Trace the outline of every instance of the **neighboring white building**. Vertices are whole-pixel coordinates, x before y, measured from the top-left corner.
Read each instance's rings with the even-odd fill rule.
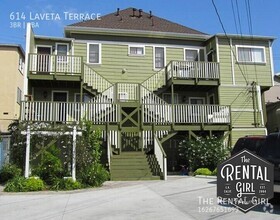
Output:
[[[273,103],[280,101],[280,73],[278,73],[274,75],[274,86],[269,89],[269,90],[265,92],[265,100],[266,104]]]

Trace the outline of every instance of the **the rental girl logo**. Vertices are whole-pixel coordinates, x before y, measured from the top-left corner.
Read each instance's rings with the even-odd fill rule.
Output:
[[[267,204],[269,199],[273,197],[273,189],[274,167],[272,164],[252,153],[246,150],[245,150],[235,155],[218,166],[217,181],[217,192],[218,200],[233,204],[244,212],[248,211],[255,206],[259,204]]]

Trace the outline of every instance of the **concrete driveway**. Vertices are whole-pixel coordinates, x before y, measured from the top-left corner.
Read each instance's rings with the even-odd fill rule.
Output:
[[[264,211],[263,206],[259,206],[245,214],[233,207],[216,205],[216,183],[215,179],[179,176],[175,177],[169,177],[167,181],[161,181],[113,182],[106,182],[103,187],[99,188],[67,192],[47,192],[25,193],[8,193],[0,192],[0,218],[1,220],[58,219],[88,219],[92,220],[97,219],[112,219],[116,220],[135,219],[140,219],[151,220],[158,219],[163,220],[197,219],[201,220],[206,219],[255,219],[280,219],[280,204],[274,203]]]

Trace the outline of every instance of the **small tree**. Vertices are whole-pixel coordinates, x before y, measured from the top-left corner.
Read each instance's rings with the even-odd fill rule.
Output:
[[[179,144],[179,148],[180,156],[188,162],[189,168],[192,172],[198,168],[209,168],[210,170],[214,170],[217,166],[220,163],[226,159],[229,154],[229,150],[224,146],[222,139],[220,139],[214,136],[210,137],[202,138],[204,137],[199,137],[195,140],[184,140]]]
[[[108,180],[109,176],[108,172],[102,165],[100,161],[101,155],[102,154],[101,147],[101,133],[99,130],[95,130],[91,122],[87,121],[84,124],[83,133],[81,139],[77,145],[77,173],[78,179],[80,179],[82,183],[91,186],[101,186],[104,181]]]

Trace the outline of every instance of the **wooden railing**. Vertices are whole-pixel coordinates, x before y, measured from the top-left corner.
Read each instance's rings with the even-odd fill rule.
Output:
[[[171,109],[169,104],[159,97],[147,89],[145,87],[141,86],[141,101],[143,108],[142,114],[143,122],[146,123],[167,124],[171,122]]]
[[[161,144],[156,135],[154,137],[154,153],[156,157],[160,167],[162,175],[164,180],[167,180],[167,157],[165,152]]]
[[[172,79],[170,78],[187,79],[193,78],[198,79],[210,79],[212,80],[219,79],[220,76],[219,71],[219,63],[213,62],[204,62],[184,61],[172,61],[167,65],[166,69],[167,73],[167,80]]]
[[[230,124],[230,110],[229,106],[211,105],[202,105],[180,104],[166,104],[162,105],[156,104],[143,104],[144,111],[142,113],[143,123],[168,124],[172,123],[177,124],[192,123],[196,124],[203,123],[209,124],[213,123]]]
[[[21,121],[44,122],[78,122],[84,119],[89,120],[97,124],[120,122],[120,110],[119,104],[113,103],[101,103],[93,102],[89,103],[71,102],[49,102],[27,101],[23,101],[21,105]],[[170,104],[164,103],[156,103],[157,99],[154,104],[150,103],[142,103],[142,117],[143,123],[146,123],[159,125],[168,124],[178,124],[191,123],[198,124],[202,123],[209,124],[213,123],[224,124],[230,124],[230,106],[210,105]]]
[[[195,105],[187,104],[189,105],[181,104],[177,104],[173,106],[174,110],[173,111],[174,117],[173,119],[175,124],[180,123],[204,123],[208,124],[215,123],[227,124],[230,123],[230,110],[229,106],[211,105]]]
[[[36,74],[42,73],[46,74],[76,74],[81,75],[82,73],[82,57],[80,56],[74,56],[70,55],[64,56],[57,55],[37,54],[29,54],[29,72]]]
[[[27,101],[23,101],[21,105],[21,121],[44,122],[78,122],[84,120],[89,120],[96,124],[110,123],[115,122],[119,122],[119,107],[117,104],[109,103],[91,103],[69,102],[49,102]]]
[[[116,101],[115,98],[114,93],[115,93],[114,89],[115,91],[115,85],[112,85],[112,86],[108,88],[104,91],[93,98],[92,101],[96,103],[112,103]]]
[[[155,91],[162,87],[166,85],[166,77],[165,68],[164,68],[153,75],[141,83],[144,87],[151,91]]]
[[[122,102],[129,101],[135,101],[139,100],[139,91],[140,85],[136,83],[117,83],[115,84],[116,88],[116,93],[117,97],[116,98],[117,100]]]
[[[83,80],[86,84],[94,89],[96,89],[98,93],[100,93],[104,91],[110,87],[111,85],[112,87],[112,83],[109,82],[109,81],[99,74],[94,70],[87,64],[84,64],[84,71]]]

